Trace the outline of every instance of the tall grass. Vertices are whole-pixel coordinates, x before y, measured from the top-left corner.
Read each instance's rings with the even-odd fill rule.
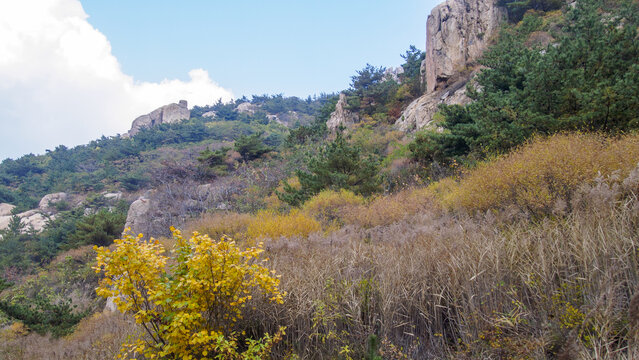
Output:
[[[275,328],[275,324],[288,326],[289,342],[305,358],[330,358],[348,349],[354,352],[352,357],[362,356],[369,335],[376,334],[383,339],[381,350],[390,353],[399,351],[411,359],[444,358],[466,358],[541,359],[550,357],[615,359],[628,357],[629,334],[628,302],[638,286],[639,206],[636,196],[627,197],[623,203],[589,203],[587,199],[601,200],[598,192],[614,190],[593,187],[581,190],[583,206],[565,217],[533,223],[523,220],[501,225],[491,215],[481,218],[444,216],[428,213],[419,214],[390,225],[367,230],[348,227],[327,236],[313,236],[302,242],[281,240],[271,247],[269,256],[282,279],[282,287],[289,293],[284,309],[259,308],[252,316]]]
[[[266,302],[249,310],[241,324],[250,335],[276,331],[279,326],[286,326],[287,337],[278,346],[278,358],[329,359],[357,359],[370,357],[371,334],[381,339],[377,352],[386,359],[630,359],[639,357],[639,167],[639,136],[609,139],[593,135],[560,135],[531,142],[515,152],[471,170],[461,179],[445,179],[426,188],[406,190],[393,195],[364,200],[345,192],[326,192],[315,197],[300,210],[289,213],[263,212],[255,214],[209,214],[187,227],[217,237],[224,234],[248,241],[265,238],[268,261],[281,277],[281,288],[288,293],[284,305],[276,306]],[[31,347],[43,344],[34,340],[17,347],[29,354],[38,354]],[[79,334],[96,332],[88,319]],[[509,216],[512,209],[536,216]],[[3,349],[20,343],[13,340],[4,342]],[[84,350],[87,346],[75,342],[74,346]]]

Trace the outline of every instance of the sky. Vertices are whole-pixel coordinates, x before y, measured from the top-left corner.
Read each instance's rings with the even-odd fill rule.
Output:
[[[134,119],[163,105],[185,99],[191,106],[212,104],[219,99],[226,101],[246,95],[279,94],[302,97],[337,92],[348,87],[352,75],[368,63],[377,66],[399,66],[402,62],[401,56],[412,44],[423,50],[425,46],[425,25],[428,13],[441,0],[355,0],[351,1],[247,0],[226,1],[214,0],[0,0],[0,159],[15,158],[28,153],[40,154],[61,144],[70,147],[101,137],[125,133]]]

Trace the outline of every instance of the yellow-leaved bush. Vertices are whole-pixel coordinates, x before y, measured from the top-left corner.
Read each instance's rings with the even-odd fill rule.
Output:
[[[105,274],[97,290],[99,296],[112,298],[120,311],[134,316],[136,322],[142,326],[146,334],[132,343],[123,344],[121,355],[141,354],[148,358],[211,359],[215,358],[232,359],[250,359],[267,358],[273,345],[284,336],[284,327],[272,336],[267,334],[260,339],[243,339],[243,335],[236,325],[242,317],[242,311],[257,293],[266,296],[270,301],[282,304],[285,294],[279,290],[279,277],[265,266],[266,259],[260,259],[261,244],[241,250],[230,238],[213,239],[208,236],[195,233],[188,239],[183,238],[180,231],[171,228],[176,243],[173,260],[164,255],[165,249],[155,239],[145,240],[141,234],[136,237],[126,233],[122,239],[115,240],[115,248],[96,247],[97,261],[94,270]],[[240,346],[245,350],[239,353]]]

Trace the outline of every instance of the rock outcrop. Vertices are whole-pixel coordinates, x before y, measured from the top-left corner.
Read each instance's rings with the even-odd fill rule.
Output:
[[[384,78],[387,79],[392,80],[396,82],[401,83],[400,77],[404,72],[404,68],[400,66],[395,68],[391,67],[387,68],[384,72]]]
[[[142,233],[146,235],[148,232],[148,228],[151,222],[151,213],[153,209],[152,205],[151,194],[146,194],[139,198],[132,203],[129,208],[125,225],[125,229],[130,229],[131,233],[135,235]]]
[[[10,216],[11,215],[11,211],[15,208],[15,206],[10,204],[4,203],[0,203],[0,217],[6,216]]]
[[[134,136],[142,129],[151,127],[165,123],[173,123],[190,118],[190,111],[186,100],[180,100],[178,104],[173,103],[168,105],[163,106],[155,110],[148,114],[140,116],[133,121],[131,129],[128,132],[127,136]]]
[[[240,104],[239,104],[236,109],[238,113],[245,113],[251,115],[256,114],[254,113],[260,109],[258,105],[253,104],[249,102],[244,102]]]
[[[498,0],[448,0],[434,8],[427,20],[427,32],[426,55],[421,68],[422,82],[426,82],[426,93],[409,105],[397,121],[396,125],[400,130],[409,131],[422,128],[432,123],[433,117],[438,110],[439,104],[468,104],[471,100],[465,95],[465,85],[473,77],[478,66],[476,62],[481,56],[491,41],[498,33],[501,23],[507,19],[507,9],[497,6]]]
[[[39,210],[30,210],[16,215],[21,219],[21,223],[25,226],[23,232],[32,230],[38,232],[43,230],[48,220],[54,218],[54,215],[48,215],[44,213]],[[0,216],[0,230],[4,230],[9,226],[12,216],[13,215],[7,215],[5,216]]]
[[[47,194],[40,200],[39,205],[39,210],[45,213],[51,214],[56,212],[55,204],[62,202],[66,202],[69,201],[69,194],[62,192],[59,193]]]
[[[335,111],[332,113],[329,119],[326,124],[329,130],[334,131],[341,126],[348,128],[359,121],[359,118],[357,114],[348,110],[347,109],[347,105],[346,96],[344,93],[340,93],[338,102],[337,102]]]
[[[408,107],[403,112],[400,118],[396,121],[395,125],[400,131],[408,132],[423,128],[430,125],[434,125],[434,115],[438,112],[440,104],[453,105],[453,104],[464,105],[470,103],[471,99],[466,96],[466,89],[467,79],[461,79],[456,83],[443,90],[436,91],[422,96],[410,103]]]
[[[43,230],[49,220],[55,219],[55,215],[59,210],[56,205],[62,202],[66,203],[70,207],[76,207],[81,201],[81,197],[77,196],[73,196],[63,192],[46,195],[41,199],[37,208],[16,214],[21,220],[21,222],[24,226],[24,231],[34,231],[39,232]],[[7,228],[13,215],[11,213],[15,206],[3,203],[0,206],[0,231]]]
[[[426,88],[428,93],[445,88],[449,79],[461,72],[470,64],[476,61],[483,53],[489,43],[498,32],[501,24],[508,16],[505,8],[497,6],[497,0],[448,0],[433,9],[427,20],[427,38],[425,62],[426,74]]]

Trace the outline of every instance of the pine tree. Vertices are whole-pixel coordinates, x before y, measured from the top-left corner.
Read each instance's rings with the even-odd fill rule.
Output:
[[[293,206],[298,206],[314,195],[325,189],[339,190],[346,189],[362,195],[369,195],[379,190],[378,165],[374,159],[361,157],[361,148],[349,144],[340,130],[337,135],[335,140],[323,147],[316,156],[309,156],[306,161],[308,171],[297,170],[296,174],[300,180],[301,189],[296,189],[289,185],[285,184],[283,193],[278,193],[278,197],[283,201]]]

